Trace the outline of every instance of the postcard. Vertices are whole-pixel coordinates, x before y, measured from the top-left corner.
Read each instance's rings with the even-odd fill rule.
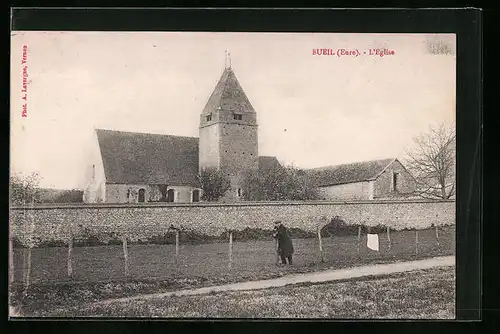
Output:
[[[11,32],[11,91],[10,260],[9,265],[10,318],[48,317],[57,318],[104,317],[199,319],[455,319],[456,81],[456,34],[294,33],[31,31]]]

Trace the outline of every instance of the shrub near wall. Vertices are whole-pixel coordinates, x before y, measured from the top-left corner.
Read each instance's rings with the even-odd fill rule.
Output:
[[[27,209],[16,207],[11,209],[10,224],[13,237],[17,238],[20,244],[27,246],[38,246],[49,243],[67,243],[72,236],[76,241],[91,237],[97,242],[106,244],[124,235],[132,242],[145,243],[162,239],[172,241],[172,226],[181,229],[181,242],[200,239],[227,240],[227,231],[232,229],[235,241],[243,241],[249,238],[246,234],[264,238],[267,232],[271,233],[273,221],[279,219],[291,230],[293,237],[298,238],[297,232],[311,236],[335,218],[344,221],[346,225],[380,226],[389,227],[393,230],[412,228],[422,229],[434,225],[439,226],[455,224],[455,201],[376,201],[354,202],[303,202],[216,204],[205,203],[183,204],[87,205],[59,206],[45,205]]]

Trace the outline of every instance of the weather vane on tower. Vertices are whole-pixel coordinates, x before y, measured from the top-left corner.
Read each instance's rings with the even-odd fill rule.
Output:
[[[230,70],[231,66],[231,59],[230,54],[226,48],[225,53],[225,68],[229,68]]]

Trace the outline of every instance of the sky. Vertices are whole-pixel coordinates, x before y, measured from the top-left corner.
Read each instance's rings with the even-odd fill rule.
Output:
[[[232,68],[257,113],[259,148],[259,155],[275,156],[284,164],[307,168],[384,158],[404,158],[406,150],[411,149],[414,137],[441,123],[454,124],[456,99],[456,54],[429,52],[428,40],[440,40],[455,49],[455,35],[387,34],[264,33],[160,32],[11,32],[11,173],[39,172],[42,186],[57,188],[83,188],[89,152],[92,148],[95,128],[198,137],[199,116],[224,69],[226,48],[230,52]],[[313,49],[359,49],[360,56],[313,56]],[[378,48],[394,51],[394,55],[369,56],[369,50]],[[23,73],[27,75],[27,100],[23,100]],[[26,117],[22,117],[23,103],[27,110]],[[27,48],[23,65],[23,45]]]

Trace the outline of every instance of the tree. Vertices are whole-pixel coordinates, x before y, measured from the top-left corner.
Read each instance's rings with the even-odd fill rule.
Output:
[[[14,205],[25,205],[33,203],[41,203],[41,191],[39,185],[41,178],[38,173],[35,172],[27,175],[17,174],[11,175],[10,182],[10,189],[11,203]]]
[[[417,194],[425,198],[437,198],[448,199],[455,195],[456,183],[455,177],[456,161],[456,134],[454,128],[446,124],[442,124],[437,127],[431,127],[429,132],[414,138],[415,148],[407,152],[407,166],[415,178],[417,185]]]
[[[230,182],[227,176],[220,169],[216,168],[206,168],[201,170],[199,176],[198,174],[198,179],[201,185],[203,192],[202,196],[202,200],[209,201],[216,201],[220,199],[230,188]]]
[[[257,201],[274,201],[297,200],[313,200],[319,198],[316,188],[309,182],[306,172],[291,166],[286,167],[282,166],[276,166],[269,169],[254,171],[248,171],[244,177],[243,186],[243,195],[246,200]]]
[[[83,201],[83,191],[82,191],[78,189],[74,189],[70,190],[65,190],[54,198],[53,202],[56,203],[82,203]]]

